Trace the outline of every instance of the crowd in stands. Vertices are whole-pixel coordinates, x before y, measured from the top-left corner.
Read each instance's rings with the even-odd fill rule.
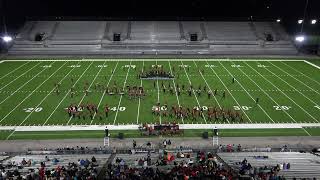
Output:
[[[11,179],[20,179],[33,180],[56,179],[70,179],[79,180],[84,179],[89,180],[93,180],[97,179],[97,172],[98,174],[97,168],[98,166],[96,158],[93,156],[91,160],[85,159],[80,159],[76,162],[70,162],[65,165],[59,166],[59,159],[55,158],[50,159],[46,156],[44,161],[40,162],[40,166],[36,165],[37,162],[32,159],[25,160],[27,159],[23,158],[21,162],[10,161],[5,164],[0,164],[0,168],[1,172],[0,176],[0,180]],[[55,166],[48,166],[47,168],[46,164],[57,165]]]
[[[239,163],[239,174],[242,175],[246,175],[253,178],[253,179],[272,180],[283,180],[285,179],[284,176],[280,176],[278,175],[280,171],[281,170],[285,170],[290,169],[290,163],[277,164],[276,166],[272,166],[256,167],[251,166],[251,164],[246,160],[248,159],[244,159],[243,161]],[[260,159],[269,158],[267,157],[261,156],[257,156],[256,159]]]
[[[195,157],[192,157],[192,153],[185,153],[179,152],[175,154],[167,152],[164,152],[164,154],[159,156],[159,159],[154,163],[152,163],[150,156],[144,158],[136,159],[133,166],[127,163],[122,159],[116,159],[115,164],[108,164],[106,175],[106,179],[232,179],[232,175],[231,171],[227,170],[222,163],[220,163],[217,159],[212,153],[198,152]],[[169,169],[166,167],[170,167]]]

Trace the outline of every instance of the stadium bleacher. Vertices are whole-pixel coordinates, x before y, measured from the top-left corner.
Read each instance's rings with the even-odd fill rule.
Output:
[[[259,55],[295,55],[297,51],[288,35],[279,24],[268,22],[207,22],[191,21],[187,22],[167,21],[31,21],[26,23],[17,36],[13,45],[9,50],[9,54],[61,54],[142,54],[146,53],[169,54],[217,54],[226,55],[230,54]],[[38,33],[44,33],[44,41],[34,41],[34,36]],[[121,41],[115,43],[112,38],[114,33],[119,33],[121,37]],[[193,33],[198,35],[198,41],[192,43],[189,36]],[[271,34],[274,41],[266,41],[265,34]]]
[[[315,178],[313,177],[320,178],[320,168],[319,164],[320,162],[320,158],[310,153],[290,152],[238,152],[236,153],[220,153],[218,154],[227,164],[235,169],[239,169],[241,165],[240,164],[245,158],[256,171],[260,168],[264,169],[265,166],[269,167],[273,167],[278,165],[281,167],[278,175],[283,176],[288,179],[299,178]],[[290,164],[290,168],[288,169],[283,168],[283,163]]]

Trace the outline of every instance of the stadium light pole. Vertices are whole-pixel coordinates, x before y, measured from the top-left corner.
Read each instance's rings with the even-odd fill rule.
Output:
[[[300,32],[302,34],[304,26],[306,15],[307,10],[309,2],[309,0],[306,0],[305,7],[304,6],[304,11],[303,20],[301,24],[302,24]]]

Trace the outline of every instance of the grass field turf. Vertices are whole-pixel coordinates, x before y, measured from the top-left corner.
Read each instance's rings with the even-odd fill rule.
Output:
[[[244,114],[244,123],[317,123],[320,119],[320,82],[319,69],[303,61],[289,61],[233,60],[228,61],[191,59],[185,60],[147,59],[143,60],[131,59],[106,59],[108,60],[90,61],[77,60],[73,61],[5,61],[0,64],[0,125],[5,126],[50,125],[111,124],[135,124],[174,121],[185,124],[222,123],[231,123],[224,121],[209,121],[205,118],[200,118],[195,121],[188,119],[176,120],[172,118],[156,117],[151,114],[151,108],[158,101],[162,104],[167,103],[171,108],[171,105],[181,105],[186,107],[203,106],[223,107],[227,109],[237,109]],[[88,118],[81,120],[69,118],[65,108],[72,103],[77,104],[90,102],[98,105],[101,112],[106,103],[114,109],[107,119],[100,120],[97,116],[92,120]],[[128,85],[142,85],[147,91],[147,98],[131,100],[126,96],[110,96],[101,91],[96,91],[93,86],[98,82],[104,85],[110,85],[116,82],[118,86],[124,87]],[[218,95],[214,98],[208,99],[205,92],[199,97],[194,95],[190,97],[184,92],[181,96],[171,95],[167,92],[163,93],[160,86],[162,82],[189,86],[190,82],[195,87],[207,85],[208,89],[218,90]],[[157,88],[153,88],[153,80],[141,80],[137,78],[137,73],[144,67],[149,67],[153,65],[162,65],[168,72],[174,68],[180,77],[173,80],[157,80]],[[61,82],[61,94],[57,95],[53,92],[55,82]],[[76,94],[75,98],[70,97],[71,78],[75,84]],[[85,82],[89,83],[90,91],[89,96],[85,96],[83,90]],[[221,95],[223,91],[227,91],[227,96],[224,100]],[[255,103],[256,97],[260,99],[259,104]],[[232,84],[232,76],[237,80]],[[203,74],[199,74],[199,70],[204,70]],[[125,67],[132,64],[131,68]],[[184,68],[180,69],[181,64]]]

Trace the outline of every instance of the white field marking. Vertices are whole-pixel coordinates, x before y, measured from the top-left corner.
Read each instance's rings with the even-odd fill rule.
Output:
[[[237,79],[235,79],[241,87],[241,88],[245,90],[245,91],[251,99],[255,102],[255,100],[251,95],[243,86]],[[266,111],[262,108],[260,104],[257,104],[260,109],[264,112],[273,123],[275,123],[274,121]],[[219,62],[224,69],[232,76],[234,75],[220,62]],[[241,68],[237,68],[241,71],[242,72]],[[231,62],[232,64],[234,63],[232,62]]]
[[[237,61],[241,62],[246,61],[293,61],[297,62],[306,61],[304,60],[295,60],[287,59],[289,60],[277,59],[236,59],[222,58],[220,59],[199,59],[199,61]],[[73,59],[67,60],[69,59],[63,59],[55,60],[57,59],[54,59],[50,60],[3,60],[3,62],[8,62],[13,61],[11,62],[32,61],[70,61],[70,62],[74,61],[78,61],[80,60]],[[107,61],[111,60],[124,61],[128,61],[128,59],[111,59],[107,58],[109,59],[81,59],[81,61],[89,61],[87,62],[96,61]],[[140,59],[136,59],[134,60],[144,61],[148,61],[153,62],[156,60],[154,59],[142,59],[138,58]],[[157,59],[157,61],[167,61],[171,59],[169,59]],[[186,61],[193,61],[193,59],[189,58],[191,59],[181,59],[181,60]],[[176,60],[179,61],[181,61],[180,60]]]
[[[159,82],[157,78],[157,87],[158,91],[157,95],[158,93],[158,99],[157,101],[159,104],[160,100],[160,95],[159,86]],[[157,61],[156,59],[156,64],[158,67]],[[160,122],[160,124],[161,124],[161,123]]]
[[[304,62],[318,69],[320,69],[320,67],[319,66],[308,61],[304,60]]]
[[[173,84],[175,89],[176,99],[177,97],[177,101],[179,108],[181,106],[180,103],[179,98],[177,92],[176,86],[174,78],[173,79]],[[171,74],[173,75],[173,74],[170,61],[168,60],[170,71]],[[182,116],[182,122],[184,125],[184,119]]]
[[[319,85],[320,85],[320,82],[317,81],[303,73],[295,68],[281,61],[281,63],[285,64],[286,66],[297,72],[311,80]]]
[[[190,85],[192,84],[190,80],[189,75],[188,75],[185,67],[184,66],[183,62],[181,60],[181,64],[183,65],[183,68],[185,72],[187,78],[189,82],[189,86]],[[202,107],[200,104],[196,94],[194,90],[192,88],[193,93],[199,107],[199,108]],[[206,125],[207,123],[205,116],[202,114],[204,113],[201,114],[205,122]]]
[[[69,89],[65,96],[63,98],[59,103],[48,117],[44,123],[41,125],[43,126],[45,125],[54,113],[59,107],[66,97],[67,97],[71,90]],[[93,63],[95,61],[92,61],[89,66],[84,70],[86,71],[83,71],[82,75],[85,74],[85,73]],[[80,76],[77,80],[73,85],[73,86],[80,80],[82,76]]]
[[[200,74],[208,87],[211,92],[213,92],[211,88],[204,77],[201,71]],[[222,108],[216,97],[217,96],[213,96],[220,109],[222,109]],[[196,67],[198,68],[197,63],[196,65],[195,61],[193,61]]]
[[[159,85],[159,81],[157,77],[157,91],[158,97],[157,102],[160,103],[160,94]],[[160,120],[160,125],[162,123],[162,119],[161,115],[159,116]],[[158,66],[157,59],[156,61],[156,66],[160,67],[162,66]]]
[[[280,106],[267,92],[263,89],[253,80],[248,76],[245,74],[247,73],[243,72],[240,68],[239,70],[245,75],[246,75],[246,77],[252,81],[262,92],[265,92],[263,93],[269,97],[269,99],[270,99],[278,106]],[[286,115],[290,117],[293,121],[297,123],[295,119],[287,112],[285,110],[281,109]]]
[[[51,76],[50,76],[39,85],[26,97],[14,108],[4,117],[2,118],[0,122],[1,122],[8,116],[17,108],[26,100],[39,88],[46,82],[56,73],[68,62],[65,62],[65,63],[61,65],[58,69],[51,74]],[[19,125],[19,126],[23,124],[27,118],[25,118]],[[30,115],[31,115],[31,113],[35,111],[36,108],[35,107],[27,117]],[[51,66],[53,64],[52,62]]]
[[[6,139],[6,140],[10,140],[9,139],[15,132],[15,130],[13,130],[13,132],[8,135]]]
[[[36,67],[40,64],[40,62],[38,63],[28,70],[14,79],[14,80],[11,81],[0,89],[0,91],[9,85],[14,82],[22,76],[30,71]]]
[[[8,96],[2,101],[1,100],[0,105],[3,103],[9,98],[17,92],[31,81],[45,70],[47,69],[44,69],[42,70],[38,73],[32,78],[30,79],[21,86]]]
[[[29,61],[25,63],[16,68],[5,75],[0,78],[0,80],[4,78],[18,70],[22,67],[28,64],[29,63],[31,63]],[[1,62],[3,62],[2,60]]]
[[[136,124],[140,123],[139,122],[140,109],[141,99],[142,98],[139,98],[138,107],[137,115]],[[141,78],[140,85],[142,88],[143,83],[142,79]],[[142,69],[141,70],[143,71],[144,64],[144,60],[143,62]]]
[[[52,76],[49,77],[40,84],[27,96],[21,101],[20,102],[20,103],[15,106],[8,114],[3,117],[0,121],[1,122],[6,118],[15,110],[26,100],[38,89],[54,75],[52,74],[54,74],[58,72],[63,66],[63,65],[59,67],[55,72],[51,74]],[[43,69],[43,70],[39,72],[41,73],[45,70],[47,69]],[[55,63],[54,61],[52,64],[51,62],[51,65]]]
[[[116,65],[113,70],[111,75],[108,81],[107,86],[108,87],[114,75],[116,69],[118,65],[119,61],[117,61]],[[100,99],[98,104],[97,109],[99,109],[99,107],[101,104],[104,97],[106,93],[106,90],[104,90],[102,95]],[[96,115],[96,112],[95,112],[92,120],[91,121],[90,125],[91,125]]]
[[[122,100],[123,95],[121,95],[120,98],[117,108],[117,109],[114,120],[113,125],[115,125],[115,124],[119,110],[120,105]],[[123,84],[122,90],[123,89],[124,89],[126,84],[129,72],[131,68],[129,66],[127,73],[127,75]],[[130,61],[130,66],[132,62],[133,61]]]
[[[302,128],[310,137],[311,135],[305,128]]]
[[[293,86],[286,81],[281,78],[278,77],[278,78],[289,86],[295,90],[300,94],[311,102],[316,106],[319,105],[317,103],[312,100],[303,93],[302,93],[299,91]],[[267,69],[270,73],[275,74],[273,72]],[[281,70],[283,69],[278,68]],[[316,120],[317,122],[319,121],[317,120]],[[271,64],[274,66],[272,63]],[[304,82],[303,84],[305,85]],[[285,72],[284,70],[283,72]]]
[[[60,124],[60,125],[56,124],[56,125],[51,124],[46,126],[29,125],[19,126],[0,126],[0,130],[15,130],[16,132],[45,131],[49,132],[56,131],[70,131],[81,130],[85,131],[90,130],[88,131],[97,130],[104,130],[106,125],[107,125],[109,130],[138,130],[139,126],[135,124],[119,125],[101,124],[97,125],[70,125],[68,126]],[[180,124],[179,128],[184,129],[212,129],[216,127],[219,129],[297,129],[309,127],[312,128],[316,127],[320,127],[320,123],[248,123],[242,124],[238,123],[230,124],[223,123],[225,124]]]
[[[40,102],[36,107],[35,109],[39,107],[46,99],[51,93],[52,95],[52,93],[55,89],[54,87]],[[57,83],[61,83],[67,76],[68,78],[68,75],[75,69],[73,68]],[[34,111],[32,111],[32,112],[28,114],[28,116],[24,119],[23,123],[29,118]],[[79,61],[78,63],[80,63]]]
[[[226,89],[231,96],[238,106],[241,106],[239,103],[232,94],[228,88],[225,84],[213,69],[214,68],[210,68],[214,73],[218,78]],[[252,122],[250,118],[242,108],[241,109],[244,114],[248,119],[252,124]],[[210,64],[208,62],[205,63]]]
[[[305,86],[316,93],[320,95],[320,93],[316,90],[310,87],[303,82],[296,78],[292,76],[292,75],[285,71],[281,68],[274,65],[273,63],[269,62],[271,64],[283,72],[287,74],[291,77]],[[281,77],[280,79],[282,80]],[[288,84],[286,81],[285,82]],[[272,74],[274,74],[273,72]]]
[[[94,78],[90,84],[88,88],[88,89],[85,90],[89,91],[91,87],[100,73],[103,68],[104,67],[100,67],[98,72],[96,74]],[[86,96],[86,94],[84,94],[79,102],[77,106],[81,106],[80,105]],[[68,121],[67,124],[68,126],[72,118],[72,116],[71,116]],[[105,65],[106,61],[104,61],[103,65]]]
[[[298,104],[291,98],[285,93],[283,92],[276,86],[270,81],[264,77],[262,76],[265,80],[269,82],[270,84],[276,88],[284,95],[290,100],[297,106],[301,109],[313,119],[318,122],[319,121],[315,118],[308,112]],[[246,64],[252,69],[259,74],[261,73],[258,72],[248,64],[245,62],[244,63]]]

